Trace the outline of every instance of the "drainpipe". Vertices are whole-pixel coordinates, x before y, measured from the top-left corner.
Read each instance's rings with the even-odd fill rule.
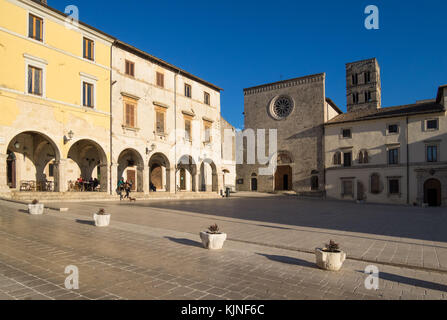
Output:
[[[410,196],[409,192],[410,186],[410,180],[409,182],[410,176],[409,157],[409,134],[408,125],[409,123],[408,116],[406,116],[406,171],[407,179],[406,177],[407,187],[407,203],[409,206],[410,202]]]
[[[110,98],[109,96],[110,102],[110,129],[109,127],[110,135],[109,143],[110,145],[110,159],[109,178],[109,182],[110,186],[109,195],[113,195],[112,174],[113,157],[112,134],[113,119],[112,106],[112,101],[113,81],[112,77],[113,71],[112,73],[113,57],[113,43],[110,48]]]

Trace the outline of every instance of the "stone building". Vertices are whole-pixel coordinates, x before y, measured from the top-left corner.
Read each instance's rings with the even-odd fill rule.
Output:
[[[118,179],[122,178],[134,181],[135,191],[148,193],[151,185],[158,191],[172,192],[182,191],[213,191],[218,193],[222,188],[220,112],[220,88],[162,60],[121,41],[116,41],[113,47],[112,60],[112,185],[116,185]]]
[[[221,118],[220,125],[221,129],[222,149],[221,153],[222,155],[222,177],[223,181],[222,183],[224,192],[226,188],[230,188],[231,191],[236,191],[236,154],[235,135],[236,131],[234,127],[222,117]],[[225,134],[227,130],[227,138]]]
[[[325,97],[325,74],[323,73],[258,86],[244,89],[244,111],[245,117],[244,132],[247,136],[250,130],[264,129],[268,132],[271,128],[277,131],[277,151],[269,161],[276,163],[276,171],[266,175],[259,170],[267,166],[257,162],[253,164],[248,163],[247,158],[250,154],[257,153],[257,146],[253,149],[246,145],[244,147],[244,162],[237,164],[237,189],[243,191],[259,191],[263,192],[280,191],[293,191],[303,194],[314,194],[321,195],[324,190],[324,123],[341,112],[330,99]],[[266,150],[269,149],[269,138],[266,132]]]
[[[148,195],[150,189],[172,193],[179,191],[207,191],[217,193],[223,188],[223,178],[226,173],[221,166],[222,143],[221,139],[220,88],[202,79],[102,32],[82,22],[74,23],[63,13],[47,5],[45,1],[17,0],[0,0],[0,103],[3,112],[0,118],[0,192],[2,196],[23,198],[26,192],[49,192],[81,191],[76,181],[80,176],[85,180],[98,179],[96,191],[102,191],[101,197],[115,193],[118,179],[122,177],[133,182],[134,191]]]
[[[325,125],[325,142],[326,196],[330,198],[370,202],[420,205],[425,203],[431,206],[447,205],[447,119],[446,115],[447,97],[447,86],[439,87],[435,99],[422,101],[409,105],[381,108],[380,95],[380,83],[375,82],[380,80],[380,74],[372,70],[379,70],[376,59],[369,60],[348,64],[346,69],[348,94],[347,98],[348,112],[329,120]],[[371,102],[365,104],[364,100],[354,100],[353,95],[360,93],[360,97],[364,96],[365,87],[373,93]],[[373,79],[368,86],[362,81],[366,70],[371,73]],[[355,71],[359,80],[357,85],[353,85],[351,80]]]
[[[2,112],[0,119],[0,192],[13,193],[27,190],[40,191],[67,191],[73,186],[72,182],[82,175],[85,179],[98,178],[100,191],[108,192],[110,133],[110,53],[114,38],[81,22],[78,27],[68,28],[64,14],[39,2],[24,0],[0,0],[0,104]]]

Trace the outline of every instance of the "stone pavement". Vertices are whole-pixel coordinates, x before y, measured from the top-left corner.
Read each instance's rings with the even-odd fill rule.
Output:
[[[120,203],[86,203],[52,204],[71,208],[68,215],[75,214],[90,217],[92,213],[102,207],[112,214],[112,221],[118,221],[164,229],[186,232],[194,235],[211,224],[216,223],[228,234],[229,239],[243,242],[313,253],[315,248],[320,246],[332,239],[339,242],[350,258],[370,262],[379,262],[399,266],[409,266],[431,270],[447,270],[447,210],[443,208],[426,208],[399,206],[360,204],[337,201],[325,201],[314,199],[300,199],[288,196],[276,197],[261,197],[235,197],[228,199],[180,201],[139,201],[135,203],[124,202]]]
[[[73,210],[67,214],[48,211],[42,216],[29,216],[22,205],[0,202],[0,299],[447,299],[447,274],[376,264],[380,270],[379,290],[368,290],[363,286],[366,275],[362,272],[369,263],[350,260],[346,261],[343,270],[337,273],[323,271],[315,268],[313,254],[233,241],[227,241],[223,250],[215,252],[203,249],[196,234],[140,223],[133,214],[136,208],[130,210],[124,203],[118,211],[124,213],[112,216],[112,223],[107,229],[92,226],[91,217]],[[65,267],[73,265],[79,268],[79,290],[65,290]],[[180,225],[185,221],[177,214],[168,214],[175,225]],[[129,221],[120,221],[127,217]]]

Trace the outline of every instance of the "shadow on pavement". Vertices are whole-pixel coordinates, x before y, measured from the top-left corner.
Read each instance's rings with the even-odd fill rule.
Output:
[[[84,220],[76,219],[76,222],[81,224],[90,225],[94,226],[95,224],[95,222],[90,220]]]
[[[315,264],[301,259],[289,257],[288,256],[272,255],[259,253],[255,253],[257,254],[265,257],[273,261],[278,262],[295,265],[312,268],[317,268]]]
[[[192,246],[197,247],[203,247],[201,242],[199,242],[183,238],[178,238],[170,237],[166,236],[165,238],[169,240],[180,244]]]
[[[395,274],[383,272],[379,272],[379,281],[382,280],[386,280],[409,285],[428,289],[432,290],[436,290],[444,292],[447,292],[447,286],[442,284],[423,280],[407,277]],[[363,273],[364,275],[364,271],[357,270],[359,271],[356,272]]]

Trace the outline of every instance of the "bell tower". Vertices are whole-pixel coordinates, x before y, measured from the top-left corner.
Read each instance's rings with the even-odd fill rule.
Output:
[[[346,78],[347,100],[347,111],[352,112],[368,110],[373,111],[381,108],[381,91],[380,68],[376,58],[349,63],[346,64]]]

